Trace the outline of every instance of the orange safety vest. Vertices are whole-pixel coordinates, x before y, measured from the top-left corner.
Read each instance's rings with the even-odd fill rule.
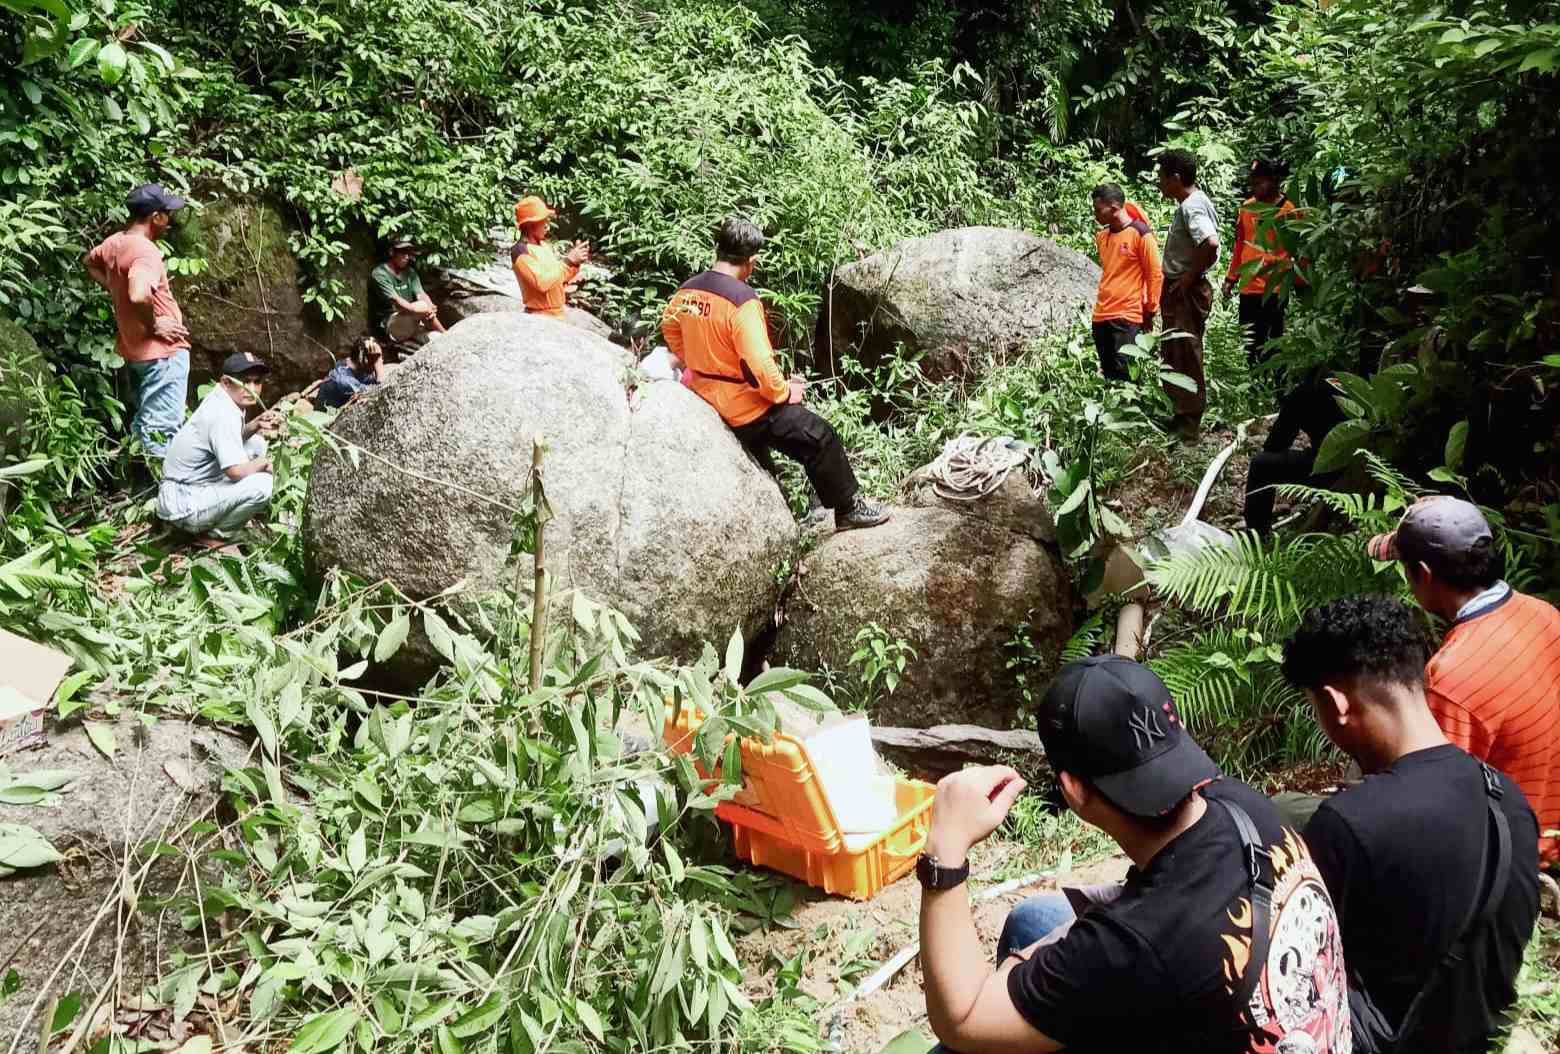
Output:
[[[1134,202],[1127,202],[1124,207],[1132,221],[1120,231],[1104,228],[1096,234],[1096,246],[1102,272],[1092,319],[1096,322],[1120,319],[1141,325],[1146,315],[1158,314],[1163,275],[1159,250],[1146,216]]]
[[[679,357],[691,373],[689,387],[712,405],[730,427],[739,427],[758,419],[789,397],[789,384],[775,363],[762,303],[750,285],[718,271],[706,271],[687,281],[672,297],[662,315],[662,332],[670,351]]]
[[[519,283],[527,312],[546,314],[558,318],[563,317],[566,300],[566,286],[578,274],[579,268],[563,259],[552,247],[543,243],[530,243],[522,239],[511,247],[512,269]]]
[[[1289,254],[1278,246],[1276,233],[1269,229],[1259,245],[1257,238],[1259,212],[1275,207],[1279,217],[1294,212],[1296,206],[1282,194],[1275,206],[1269,206],[1253,197],[1246,200],[1237,214],[1235,244],[1232,251],[1227,276],[1227,282],[1239,282],[1241,271],[1259,259],[1262,264],[1238,291],[1242,294],[1263,294],[1266,290],[1268,273],[1288,269]]]

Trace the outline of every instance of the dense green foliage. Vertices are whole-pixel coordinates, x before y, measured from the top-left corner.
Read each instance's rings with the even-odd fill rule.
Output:
[[[1338,487],[1284,495],[1318,508],[1305,532],[1169,560],[1153,573],[1167,607],[1150,654],[1198,734],[1233,770],[1252,775],[1324,756],[1326,745],[1278,671],[1278,645],[1304,608],[1350,591],[1402,589],[1396,570],[1366,560],[1360,543],[1419,492],[1469,493],[1498,519],[1513,582],[1554,597],[1560,584],[1560,297],[1555,210],[1560,154],[1560,5],[1553,0],[1193,2],[640,0],[369,0],[287,4],[263,0],[0,0],[0,318],[20,322],[43,347],[42,365],[0,326],[0,625],[54,642],[79,662],[62,696],[62,718],[174,714],[252,728],[256,767],[229,774],[228,799],[244,817],[216,888],[178,908],[225,937],[167,977],[167,998],[241,988],[247,1024],[312,1054],[338,1048],[474,1050],[820,1049],[789,963],[766,1004],[744,1005],[730,929],[770,920],[790,892],[710,862],[708,812],[720,796],[660,750],[630,756],[608,729],[635,707],[651,720],[670,689],[721,715],[699,746],[713,763],[723,734],[768,726],[766,690],[821,701],[792,674],[743,690],[732,658],[685,667],[634,659],[631,629],[581,598],[556,634],[543,687],[522,683],[528,620],[497,600],[482,640],[387,589],[307,579],[298,531],[309,466],[329,417],[295,414],[279,449],[273,514],[240,556],[170,556],[126,449],[107,301],[80,270],[81,253],[120,220],[125,189],[155,178],[205,203],[230,194],[264,197],[285,209],[308,300],[328,316],[350,299],[337,264],[364,233],[415,237],[436,264],[475,256],[520,194],[538,192],[564,207],[561,234],[591,237],[614,275],[602,293],[613,322],[632,323],[708,259],[710,227],[728,210],[749,213],[773,236],[758,273],[785,356],[805,365],[819,291],[832,267],[908,236],[973,222],[1018,225],[1092,252],[1091,186],[1116,180],[1162,225],[1169,215],[1148,168],[1166,145],[1193,147],[1228,228],[1250,157],[1276,153],[1295,166],[1285,189],[1302,209],[1275,230],[1301,264],[1287,336],[1272,367],[1249,372],[1234,311],[1221,304],[1209,324],[1210,428],[1230,428],[1271,410],[1275,392],[1313,370],[1339,377],[1349,418],[1321,451]],[[1145,462],[1183,459],[1153,424],[1169,412],[1151,336],[1129,355],[1136,385],[1105,385],[1081,324],[981,377],[933,385],[903,356],[816,393],[873,494],[887,495],[959,433],[1015,435],[1040,449],[1031,473],[1056,510],[1063,554],[1086,587],[1113,539],[1142,536],[1175,511],[1123,503]],[[394,652],[415,622],[451,664],[412,706],[368,707],[360,663]],[[863,629],[852,669],[821,672],[848,702],[870,703],[917,659],[886,618]],[[171,241],[175,272],[208,268],[197,210]],[[1056,840],[1057,819],[1029,802],[1009,820],[1010,835]],[[1075,654],[1106,647],[1110,602],[1074,638]],[[1028,642],[1016,631],[1009,668],[1032,699]]]

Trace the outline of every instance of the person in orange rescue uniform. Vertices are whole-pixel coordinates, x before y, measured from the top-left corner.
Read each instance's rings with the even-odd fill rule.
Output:
[[[515,204],[515,219],[522,236],[511,248],[512,268],[519,283],[526,312],[563,318],[568,286],[577,278],[581,265],[590,260],[590,247],[587,241],[576,241],[562,257],[545,241],[552,219],[558,214],[538,196],[527,196]]]
[[[1108,182],[1095,187],[1091,193],[1095,219],[1103,228],[1095,237],[1102,272],[1093,315],[1093,335],[1103,374],[1108,380],[1128,381],[1129,374],[1119,349],[1134,342],[1139,333],[1152,330],[1159,305],[1163,276],[1158,246],[1144,213],[1135,203],[1126,202],[1121,186]]]
[[[747,220],[729,216],[717,231],[715,266],[684,283],[670,300],[662,315],[662,332],[669,350],[686,365],[688,386],[715,409],[752,456],[768,471],[775,472],[770,453],[776,450],[801,464],[824,506],[833,511],[837,531],[876,526],[889,520],[888,511],[863,497],[838,435],[827,421],[801,405],[807,384],[801,377],[784,378],[774,360],[763,304],[748,282],[765,239],[758,227]]]
[[[1284,162],[1260,159],[1253,162],[1249,174],[1250,196],[1238,211],[1235,242],[1223,290],[1226,300],[1239,285],[1239,317],[1247,336],[1247,354],[1249,365],[1256,366],[1270,357],[1269,340],[1283,337],[1287,292],[1278,287],[1277,276],[1291,267],[1289,253],[1279,247],[1276,232],[1269,228],[1259,240],[1258,229],[1263,220],[1275,214],[1280,217],[1293,212],[1296,206],[1281,191],[1280,184],[1287,173]]]

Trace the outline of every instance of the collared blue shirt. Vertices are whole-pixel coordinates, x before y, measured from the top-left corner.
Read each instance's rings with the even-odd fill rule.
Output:
[[[352,397],[369,386],[378,384],[378,379],[372,372],[366,377],[359,376],[354,370],[349,359],[338,363],[329,373],[319,392],[319,402],[324,406],[330,408],[338,408],[345,405]]]
[[[1512,591],[1508,583],[1503,580],[1499,580],[1493,585],[1472,598],[1459,609],[1454,620],[1459,621],[1481,613],[1504,600]]]

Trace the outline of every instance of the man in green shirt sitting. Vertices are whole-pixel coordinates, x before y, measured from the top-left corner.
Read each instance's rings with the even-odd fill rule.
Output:
[[[411,241],[399,240],[392,244],[388,260],[373,269],[370,285],[370,300],[371,324],[379,335],[398,345],[414,349],[426,343],[433,333],[443,333],[446,329],[437,317],[437,309],[423,287],[414,265],[415,247]]]

